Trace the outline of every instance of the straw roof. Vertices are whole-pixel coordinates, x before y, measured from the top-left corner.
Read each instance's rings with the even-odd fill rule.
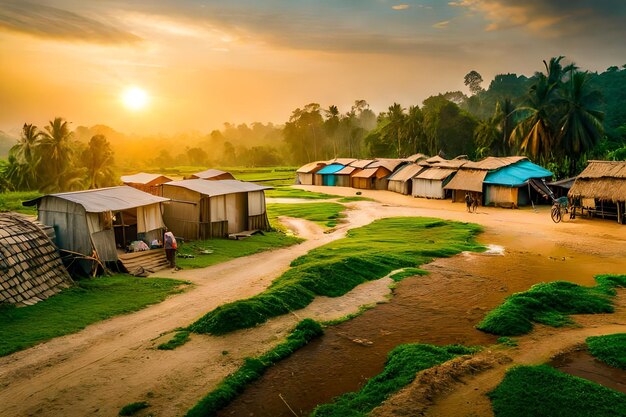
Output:
[[[389,177],[389,181],[397,181],[404,182],[412,179],[418,173],[425,169],[425,168],[416,164],[410,164],[401,168],[397,171],[391,176]]]
[[[73,284],[72,280],[63,265],[57,250],[44,231],[34,223],[21,216],[8,213],[0,213],[0,303],[7,302],[15,304],[31,305],[57,293]]]
[[[464,169],[458,171],[456,175],[452,179],[444,188],[445,189],[462,190],[467,191],[482,192],[483,182],[488,171],[484,170],[468,170]]]
[[[313,173],[317,171],[326,165],[326,162],[320,161],[315,161],[317,162],[312,162],[304,165],[297,170],[296,172],[305,174],[309,173]]]
[[[435,180],[439,181],[443,180],[457,172],[458,171],[454,169],[436,168],[430,168],[424,170],[413,178],[419,179],[430,180]]]
[[[487,157],[480,161],[476,162],[469,161],[462,166],[466,169],[489,170],[494,170],[499,169],[503,167],[511,165],[523,160],[527,160],[528,158],[524,156],[511,156],[509,157]]]
[[[361,169],[365,168],[370,164],[374,162],[374,160],[372,159],[368,159],[364,160],[357,160],[351,163],[350,166],[357,168],[361,168]]]
[[[626,201],[626,161],[589,161],[589,165],[577,178],[574,184],[568,193],[568,196],[572,197],[593,198],[614,201]]]

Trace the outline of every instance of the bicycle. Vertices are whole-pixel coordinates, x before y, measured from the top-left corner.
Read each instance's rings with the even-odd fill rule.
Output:
[[[568,213],[568,201],[567,197],[562,197],[553,200],[553,204],[551,210],[551,217],[554,223],[559,223],[564,219],[563,212],[566,214]]]

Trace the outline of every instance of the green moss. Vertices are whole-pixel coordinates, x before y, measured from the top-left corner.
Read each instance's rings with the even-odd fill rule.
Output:
[[[121,416],[131,416],[140,411],[150,406],[147,402],[135,402],[129,404],[125,406],[120,410],[118,415]]]
[[[618,368],[626,370],[626,333],[619,333],[610,335],[590,337],[585,340],[591,354],[595,357],[609,365]]]
[[[357,392],[346,393],[334,399],[333,403],[317,406],[311,415],[313,417],[366,417],[372,409],[379,405],[390,396],[413,381],[417,372],[440,364],[461,355],[475,353],[477,349],[454,345],[440,347],[423,344],[407,344],[398,346],[389,353],[384,372],[368,380],[361,390]]]
[[[341,296],[362,283],[384,277],[392,271],[403,268],[417,267],[437,257],[448,257],[466,250],[479,250],[483,248],[474,242],[474,237],[481,229],[477,225],[426,218],[390,218],[376,221],[369,225],[348,231],[347,237],[315,249],[293,261],[290,269],[274,281],[268,289],[257,296],[223,305],[208,313],[190,326],[190,330],[200,333],[223,334],[239,329],[251,327],[264,322],[272,317],[305,307],[318,295],[333,297]]]
[[[32,306],[21,307],[7,306],[0,308],[0,357],[56,337],[76,332],[90,324],[110,317],[135,311],[163,300],[169,295],[180,292],[183,281],[157,278],[139,278],[125,274],[78,281],[77,285]]]
[[[187,412],[186,417],[203,417],[214,416],[218,411],[226,406],[244,390],[247,385],[261,377],[267,368],[285,358],[323,333],[321,326],[316,322],[310,319],[305,319],[300,322],[288,336],[285,342],[280,344],[270,351],[257,358],[247,358],[239,369],[225,378],[217,387]]]
[[[558,327],[572,323],[568,315],[575,314],[613,313],[613,301],[612,297],[615,293],[614,287],[626,287],[626,275],[601,275],[595,278],[598,283],[595,287],[586,287],[563,281],[536,284],[527,291],[514,294],[506,298],[503,304],[491,311],[487,315],[478,325],[478,329],[492,334],[513,336],[525,334],[531,331],[535,322],[551,326]]]
[[[563,373],[545,365],[538,366],[519,366],[508,371],[504,379],[496,389],[488,394],[491,399],[494,413],[496,417],[516,417],[520,416],[549,417],[561,416],[566,417],[610,417],[626,415],[626,395],[586,380]]]
[[[228,261],[232,259],[257,253],[269,250],[293,245],[302,242],[302,239],[292,236],[288,236],[280,232],[265,232],[262,234],[257,234],[247,238],[239,240],[225,239],[215,239],[199,241],[186,242],[179,246],[178,252],[179,256],[176,261],[178,266],[182,268],[201,268]],[[183,256],[190,256],[188,259]]]
[[[162,350],[173,350],[180,346],[184,345],[189,339],[189,331],[185,330],[177,332],[170,340],[157,346],[157,349]]]
[[[273,224],[278,216],[285,216],[305,219],[319,224],[326,227],[335,227],[340,219],[345,216],[341,213],[347,209],[341,204],[330,202],[306,203],[282,204],[267,204],[267,212],[270,220]]]

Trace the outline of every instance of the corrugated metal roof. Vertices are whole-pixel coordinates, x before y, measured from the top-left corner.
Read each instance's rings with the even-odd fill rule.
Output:
[[[206,181],[202,179],[188,179],[190,180],[175,181],[164,184],[164,187],[170,186],[181,187],[209,196],[216,196],[244,192],[250,192],[271,189],[274,187],[262,186],[253,183],[234,180],[226,180]]]
[[[407,161],[400,159],[381,158],[375,160],[372,164],[368,165],[368,168],[372,168],[383,167],[387,169],[392,172],[396,170],[399,166],[406,163]]]
[[[488,170],[494,170],[502,168],[516,163],[523,160],[527,160],[528,158],[524,156],[512,156],[508,157],[487,157],[480,161],[476,162],[468,161],[463,167],[469,169]]]
[[[375,176],[379,168],[366,168],[360,172],[353,175],[353,178],[370,178],[373,176]]]
[[[549,171],[527,160],[522,160],[514,164],[506,166],[494,172],[489,172],[485,178],[484,183],[488,184],[501,185],[513,187],[518,187],[526,184],[529,179],[534,178],[543,178],[552,176],[552,172]]]
[[[231,174],[227,172],[215,169],[207,169],[207,170],[192,174],[192,176],[203,179],[208,179],[220,176],[226,174],[231,175],[232,178],[232,174]]]
[[[449,189],[482,192],[483,181],[488,172],[485,170],[468,170],[464,169],[458,171],[448,184],[444,186],[444,189]]]
[[[338,171],[334,174],[339,175],[349,175],[353,173],[357,168],[349,166],[347,166],[345,167],[339,171]]]
[[[320,161],[315,161],[317,162],[313,162],[306,164],[299,168],[296,172],[299,173],[313,173],[317,171],[322,167],[326,165],[326,162]]]
[[[119,186],[107,188],[64,193],[50,194],[24,203],[24,205],[32,205],[36,204],[42,199],[48,197],[54,197],[70,201],[83,206],[86,212],[95,213],[124,210],[162,202],[170,200],[167,198],[159,197],[136,189],[128,186]]]
[[[389,177],[389,181],[397,181],[404,182],[409,180],[414,177],[418,173],[425,169],[425,168],[416,164],[409,164],[402,167],[397,171]]]
[[[172,179],[163,175],[159,174],[155,174],[145,173],[141,172],[133,175],[121,176],[122,182],[127,183],[143,184],[147,184],[153,181],[162,177],[164,180],[164,182],[172,181]]]
[[[458,171],[454,169],[436,168],[428,168],[418,174],[414,178],[420,179],[431,180],[439,180],[437,181],[443,180]]]
[[[374,162],[374,160],[372,159],[368,159],[364,160],[357,160],[351,163],[350,162],[350,166],[363,169],[364,168],[365,168],[370,164]]]
[[[344,165],[340,164],[331,164],[326,166],[320,170],[315,173],[320,175],[324,174],[334,174],[344,168]]]

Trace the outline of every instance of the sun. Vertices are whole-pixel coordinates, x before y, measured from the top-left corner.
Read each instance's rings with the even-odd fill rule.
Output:
[[[143,109],[147,106],[149,99],[147,92],[141,88],[136,86],[133,86],[126,89],[122,94],[122,101],[126,108],[133,111],[138,111]]]

